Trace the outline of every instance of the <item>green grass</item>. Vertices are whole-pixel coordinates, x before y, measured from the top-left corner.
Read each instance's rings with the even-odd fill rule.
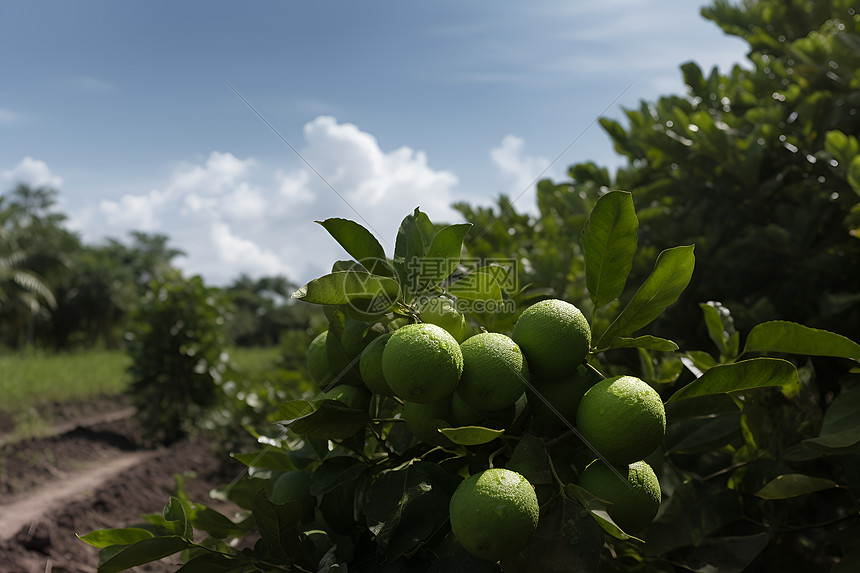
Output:
[[[247,376],[252,377],[256,375],[264,374],[276,367],[277,362],[281,355],[282,349],[276,346],[270,347],[234,348],[228,351],[230,362],[238,371]]]
[[[40,352],[30,352],[0,355],[0,410],[12,414],[49,404],[79,402],[98,396],[122,394],[127,387],[129,380],[126,371],[129,364],[129,357],[122,351],[93,350],[67,354],[55,354]]]

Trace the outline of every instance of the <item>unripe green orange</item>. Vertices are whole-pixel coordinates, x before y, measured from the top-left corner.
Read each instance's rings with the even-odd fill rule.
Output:
[[[512,337],[527,358],[530,370],[538,376],[545,378],[555,378],[572,372],[582,363],[590,349],[591,335],[588,323],[581,311],[574,305],[558,299],[552,299],[539,302],[529,307],[521,314],[514,327]]]
[[[626,465],[613,466],[621,477],[602,461],[594,460],[582,473],[579,479],[579,485],[598,498],[611,503],[607,511],[612,520],[627,533],[635,533],[643,529],[652,522],[659,508],[661,497],[660,484],[652,468],[642,460]]]
[[[579,405],[577,415],[577,426],[582,437],[612,464],[628,464],[646,457],[662,443],[666,427],[666,418],[664,406],[659,394],[645,382],[633,376],[616,376],[597,383],[586,392]]]
[[[419,403],[436,402],[450,396],[458,384],[463,368],[463,359],[460,347],[452,336],[441,327],[426,323],[406,325],[396,330],[388,340],[383,351],[382,360],[383,375],[395,394],[404,400]]]
[[[513,405],[524,392],[529,374],[528,366],[521,350],[513,340],[504,334],[484,332],[471,337],[461,345],[463,360],[463,373],[456,393],[469,405],[482,411],[496,411]]]
[[[451,498],[449,507],[452,532],[467,551],[483,559],[494,561],[516,554],[527,545],[537,527],[539,516],[538,500],[533,487],[522,475],[506,469],[492,468],[471,476],[460,484]]]

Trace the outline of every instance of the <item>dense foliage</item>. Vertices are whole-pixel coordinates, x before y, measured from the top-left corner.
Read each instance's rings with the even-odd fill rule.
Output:
[[[504,197],[493,210],[461,205],[457,208],[475,225],[467,242],[474,251],[495,256],[516,253],[524,260],[523,275],[570,300],[584,300],[580,257],[575,244],[586,214],[600,193],[608,189],[631,190],[639,208],[641,257],[630,280],[641,283],[658,253],[673,244],[697,244],[697,272],[681,300],[655,327],[668,336],[701,345],[707,334],[696,322],[698,302],[719,299],[731,310],[741,328],[774,318],[796,320],[857,338],[860,333],[860,179],[860,74],[860,19],[851,0],[831,0],[822,2],[765,0],[738,4],[719,1],[702,12],[728,32],[750,42],[749,62],[724,74],[715,69],[706,74],[692,61],[681,66],[688,93],[642,102],[638,109],[626,110],[627,126],[605,117],[599,121],[628,163],[615,174],[590,162],[571,166],[569,182],[542,181],[538,187],[539,216],[534,220],[515,212]]]
[[[420,320],[418,307],[425,294],[442,292],[461,301],[500,304],[522,294],[501,288],[501,268],[463,268],[461,250],[468,225],[435,226],[418,209],[400,224],[393,258],[387,259],[375,238],[358,224],[338,218],[321,223],[355,260],[336,262],[332,272],[301,287],[293,297],[328,307],[329,329],[323,351],[336,376],[319,376],[320,392],[282,403],[272,419],[283,429],[260,427],[259,449],[233,456],[249,466],[249,472],[217,493],[246,510],[239,522],[180,495],[171,499],[162,515],[146,516],[148,523],[131,528],[93,532],[82,539],[102,549],[100,571],[118,571],[184,550],[185,569],[327,571],[342,568],[358,571],[570,571],[827,571],[849,566],[860,521],[860,503],[855,495],[860,468],[856,373],[841,377],[842,393],[824,411],[809,398],[819,380],[807,357],[829,357],[849,366],[860,361],[860,345],[842,336],[784,320],[758,324],[742,339],[724,305],[702,303],[700,318],[716,351],[680,350],[674,342],[641,332],[681,295],[694,273],[694,246],[665,249],[639,288],[625,287],[637,248],[638,219],[630,193],[612,192],[602,195],[586,218],[580,244],[585,263],[584,279],[595,316],[610,316],[608,327],[592,330],[587,364],[603,377],[632,373],[651,384],[665,401],[668,427],[662,445],[647,458],[659,477],[664,499],[656,521],[634,537],[611,519],[612,509],[576,484],[598,452],[579,440],[575,416],[559,420],[557,412],[537,409],[540,392],[533,387],[506,422],[451,426],[447,414],[434,415],[429,432],[409,417],[409,403],[377,393],[368,405],[360,376],[351,370],[349,350],[337,368],[339,354],[372,336]],[[536,488],[541,514],[535,536],[519,554],[495,563],[468,555],[451,532],[447,506],[461,479],[491,466],[520,472]],[[471,314],[472,326],[484,326],[480,312]],[[245,550],[233,549],[231,539],[244,540]],[[512,324],[523,306],[499,324]],[[640,357],[632,370],[626,356]]]
[[[223,324],[227,309],[218,292],[205,286],[200,276],[185,279],[179,275],[168,273],[152,281],[149,292],[135,309],[128,338],[128,347],[132,362],[130,367],[132,399],[138,414],[150,436],[168,444],[185,436],[188,430],[200,422],[207,410],[215,404],[218,395],[217,388],[226,369],[228,356],[224,352]]]

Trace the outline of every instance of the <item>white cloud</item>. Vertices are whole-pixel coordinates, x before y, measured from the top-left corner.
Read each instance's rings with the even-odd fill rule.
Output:
[[[62,187],[63,179],[52,172],[44,161],[37,160],[27,155],[21,162],[13,168],[3,172],[3,178],[8,181],[14,183],[23,183],[35,187],[47,186],[57,188]]]
[[[339,124],[334,117],[320,116],[305,126],[304,131],[308,145],[301,153],[333,189],[308,173],[308,188],[315,189],[316,204],[331,209],[332,204],[345,216],[356,218],[356,212],[385,235],[381,240],[392,242],[396,228],[402,218],[419,206],[434,220],[443,221],[458,219],[458,214],[449,207],[454,199],[452,191],[459,179],[451,172],[436,170],[429,166],[426,154],[404,146],[388,152],[382,150],[373,136],[350,123]]]
[[[510,134],[503,138],[499,146],[494,148],[490,152],[491,159],[501,172],[503,191],[515,202],[516,210],[533,214],[537,213],[536,194],[537,179],[550,178],[557,180],[563,177],[562,169],[555,166],[547,169],[550,165],[550,160],[539,156],[533,156],[526,154],[523,139]]]
[[[196,193],[211,194],[217,194],[235,185],[237,180],[247,175],[248,171],[256,164],[254,159],[241,160],[229,153],[224,153],[213,151],[207,159],[204,165],[182,164],[172,178],[168,188],[172,194]]]
[[[23,120],[22,116],[7,109],[0,108],[0,125],[11,125],[19,123]]]
[[[297,203],[310,203],[314,201],[315,196],[309,188],[309,184],[311,177],[309,170],[301,170],[288,174],[279,169],[276,172],[276,179],[280,182],[279,189],[280,193],[286,200]]]
[[[117,201],[103,200],[99,202],[99,209],[108,227],[151,232],[160,230],[161,225],[159,215],[159,211],[165,204],[167,200],[167,194],[153,189],[146,195],[124,195]]]
[[[289,169],[267,167],[253,158],[240,158],[228,152],[213,151],[203,162],[181,163],[159,190],[104,199],[71,215],[74,227],[83,231],[85,241],[96,241],[107,235],[123,237],[132,229],[167,233],[174,245],[188,253],[181,263],[186,272],[204,275],[210,283],[225,284],[243,272],[257,277],[281,273],[301,283],[328,271],[335,260],[346,256],[333,239],[313,221],[334,217],[347,217],[379,231],[378,238],[390,255],[400,220],[419,206],[436,222],[456,222],[462,218],[450,208],[458,178],[451,172],[432,168],[425,153],[405,146],[385,152],[370,133],[328,116],[320,116],[306,124],[303,131],[306,143],[299,151],[313,168],[302,162]]]
[[[271,250],[259,245],[252,240],[237,236],[228,224],[215,221],[210,226],[210,238],[215,249],[218,262],[228,266],[235,277],[240,273],[256,275],[292,274],[292,269],[283,263],[278,255]]]

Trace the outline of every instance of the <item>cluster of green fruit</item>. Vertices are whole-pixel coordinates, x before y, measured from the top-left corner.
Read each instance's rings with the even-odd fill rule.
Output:
[[[440,296],[420,304],[412,321],[404,316],[388,322],[372,323],[344,316],[330,319],[330,329],[315,337],[308,350],[309,369],[316,382],[325,390],[320,399],[336,399],[353,408],[368,409],[373,394],[392,397],[398,406],[396,412],[419,442],[444,448],[455,446],[439,429],[472,426],[506,430],[529,408],[531,424],[548,432],[574,431],[596,455],[579,474],[579,485],[609,504],[609,515],[625,531],[637,531],[653,520],[660,502],[660,488],[653,470],[642,460],[661,443],[665,429],[665,414],[660,396],[643,381],[627,376],[602,380],[585,362],[591,343],[591,330],[580,309],[562,300],[546,300],[530,306],[521,314],[510,335],[483,331],[474,333],[450,300]],[[476,473],[461,483],[450,502],[451,529],[465,549],[479,557],[495,561],[522,550],[537,528],[539,509],[534,487],[521,475],[510,470],[493,468]]]

